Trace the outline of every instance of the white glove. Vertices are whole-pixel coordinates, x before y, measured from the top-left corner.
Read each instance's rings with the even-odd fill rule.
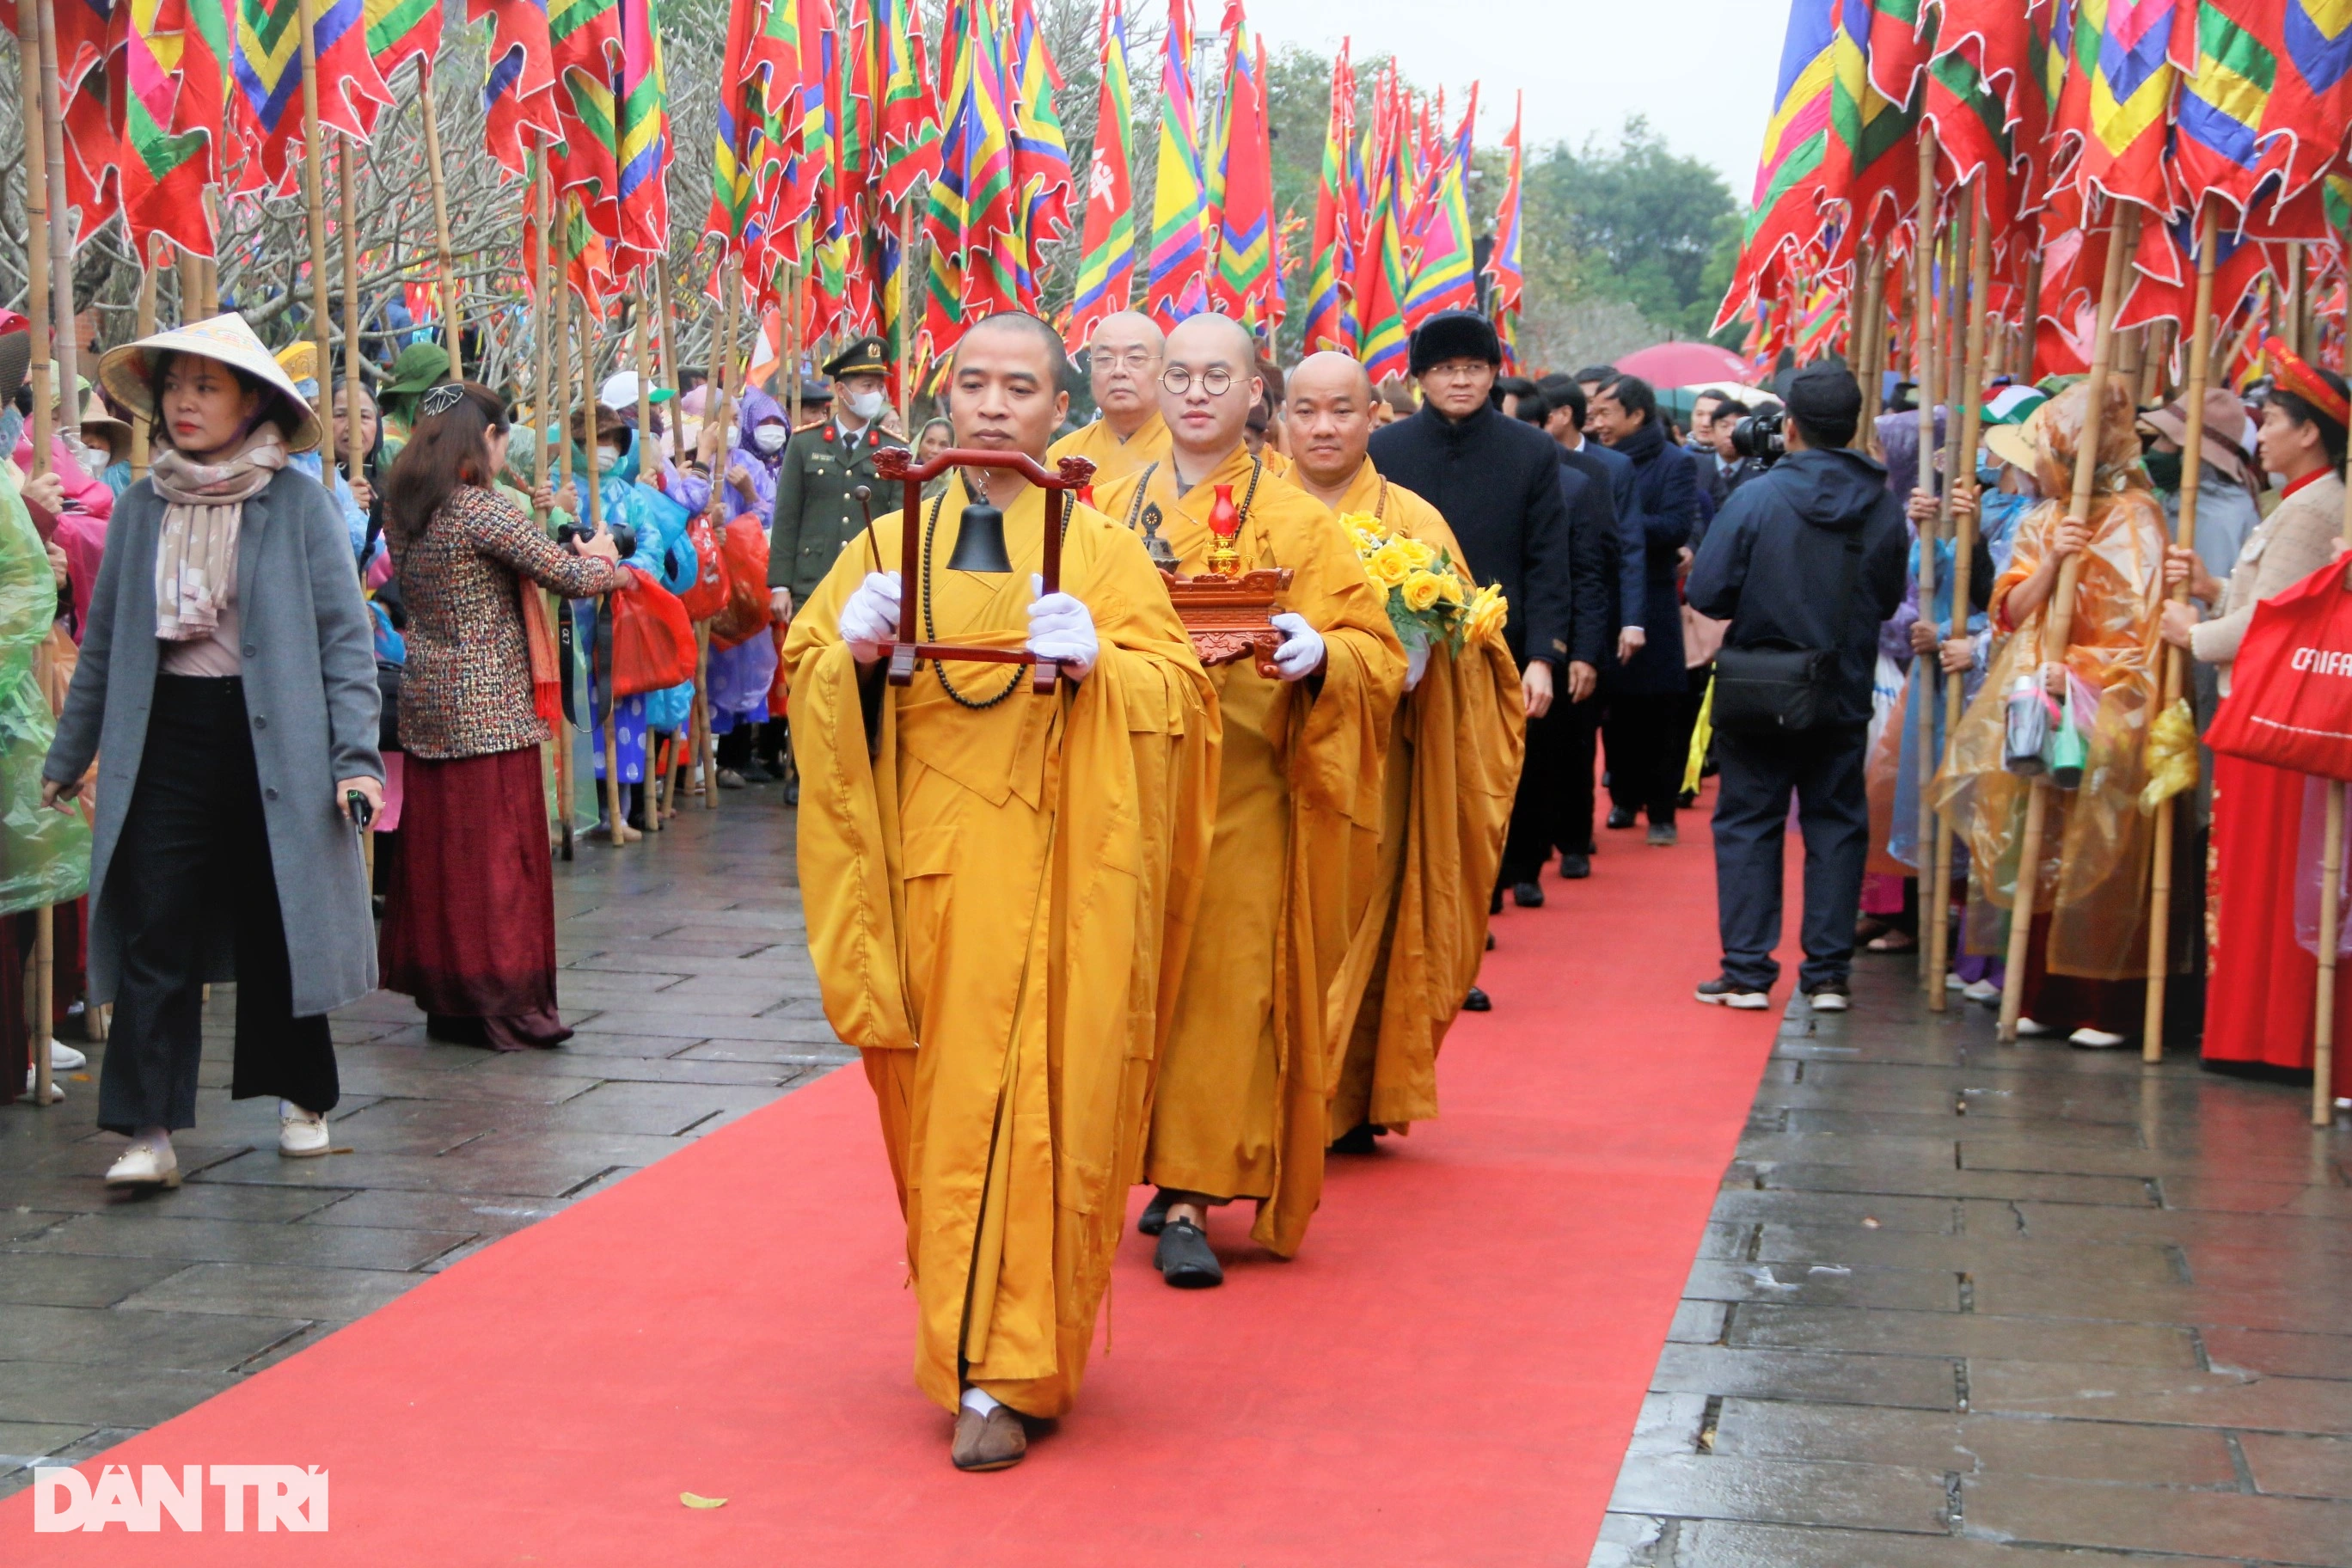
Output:
[[[1041,659],[1057,659],[1073,680],[1083,680],[1098,659],[1099,644],[1090,612],[1086,605],[1067,593],[1043,594],[1042,577],[1033,574],[1033,601],[1029,607],[1030,631],[1026,648]]]
[[[837,621],[842,639],[850,645],[858,663],[871,663],[879,658],[878,643],[896,638],[900,613],[901,589],[899,574],[869,573],[843,605]]]
[[[1408,664],[1403,689],[1410,691],[1415,689],[1426,672],[1431,658],[1430,645],[1424,642],[1407,647]]]
[[[1295,681],[1312,675],[1323,668],[1327,657],[1323,639],[1303,617],[1295,613],[1286,612],[1271,616],[1269,623],[1287,635],[1274,655],[1281,680]]]

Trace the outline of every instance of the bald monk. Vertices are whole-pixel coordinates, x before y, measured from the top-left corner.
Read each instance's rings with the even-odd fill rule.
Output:
[[[1261,393],[1252,337],[1230,318],[1196,314],[1171,332],[1159,397],[1172,441],[1169,458],[1097,492],[1103,510],[1132,530],[1150,517],[1187,575],[1204,571],[1216,486],[1228,486],[1242,519],[1236,541],[1244,570],[1286,566],[1296,574],[1272,622],[1286,633],[1272,680],[1246,659],[1211,670],[1223,715],[1223,751],[1207,883],[1153,1101],[1144,1175],[1160,1189],[1141,1223],[1160,1237],[1155,1261],[1168,1283],[1187,1289],[1220,1285],[1223,1270],[1204,1232],[1208,1207],[1240,1197],[1259,1200],[1252,1238],[1283,1258],[1296,1254],[1320,1194],[1333,1054],[1327,995],[1348,945],[1348,889],[1370,878],[1382,815],[1381,769],[1406,660],[1349,538],[1329,511],[1254,459],[1242,440],[1245,417]]]
[[[1333,1152],[1370,1152],[1377,1131],[1399,1131],[1436,1115],[1435,1067],[1443,1039],[1475,981],[1485,946],[1491,888],[1499,865],[1523,752],[1525,723],[1518,676],[1499,625],[1455,655],[1442,644],[1409,658],[1406,688],[1390,732],[1376,877],[1350,898],[1351,929],[1347,957],[1332,988],[1333,1039],[1342,1043],[1332,1102]],[[1366,455],[1376,400],[1370,377],[1353,357],[1328,352],[1310,355],[1290,374],[1286,412],[1296,485],[1343,518],[1369,517],[1380,529],[1442,551],[1469,577],[1460,546],[1439,511],[1415,493],[1382,479]]]
[[[930,559],[908,587],[896,528],[849,543],[793,624],[784,647],[803,779],[797,854],[811,949],[832,1026],[862,1053],[900,1200],[918,1312],[916,1384],[956,1416],[950,1458],[963,1470],[1001,1469],[1025,1453],[1024,1419],[1059,1416],[1076,1394],[1140,1152],[1154,1062],[1162,1047],[1209,847],[1218,745],[1214,695],[1140,542],[1097,511],[1073,506],[1063,545],[1061,592],[1040,594],[1045,493],[1003,470],[973,469],[953,479],[923,510]],[[1056,387],[1060,342],[1035,318],[1004,313],[969,330],[950,369],[956,445],[1041,457],[1068,400]],[[927,661],[908,687],[888,686],[877,643],[894,637],[901,595],[913,591],[923,639],[1020,648],[1063,661],[1059,693],[1034,696],[1026,666]],[[1002,513],[1012,571],[1004,575],[947,570],[975,485]]]
[[[1088,376],[1091,394],[1100,413],[1097,419],[1063,437],[1051,447],[1051,457],[1080,456],[1096,464],[1096,490],[1169,455],[1169,431],[1160,411],[1157,383],[1164,363],[1166,339],[1160,329],[1145,314],[1121,310],[1105,318],[1097,326],[1088,344]]]

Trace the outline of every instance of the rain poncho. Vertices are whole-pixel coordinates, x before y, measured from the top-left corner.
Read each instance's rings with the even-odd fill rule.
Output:
[[[2064,663],[2074,679],[2075,715],[2089,752],[2080,789],[2051,792],[2042,844],[2035,909],[2052,916],[2048,967],[2055,974],[2097,979],[2132,979],[2145,973],[2145,893],[2152,843],[2152,820],[2139,810],[2147,731],[2158,696],[2164,515],[2139,466],[2128,385],[2111,379],[2089,518],[2094,532],[2081,567]],[[1963,827],[1975,866],[1989,872],[1971,882],[1971,898],[1991,906],[1971,910],[1971,927],[1988,936],[2014,897],[2021,831],[2031,782],[2004,767],[2006,700],[2019,676],[2033,676],[2042,662],[2047,605],[2023,618],[1993,658],[1985,682],[1963,717],[1952,757],[1936,779],[1937,805]],[[2071,490],[2073,463],[2088,402],[2087,384],[2078,384],[2045,407],[2037,478],[2045,496],[2063,498]],[[2039,504],[2019,526],[2010,564],[1994,585],[1995,621],[2005,626],[2008,595],[2033,574],[2066,510],[2063,499]]]
[[[58,599],[50,562],[11,477],[0,474],[0,915],[79,899],[87,890],[91,844],[89,828],[79,812],[63,813],[41,805],[41,770],[55,732],[54,717],[36,674],[36,653],[49,635]]]
[[[752,433],[762,421],[785,422],[785,413],[771,395],[753,387],[743,395],[739,418],[730,420],[738,426],[739,440],[715,464],[718,477],[723,478],[738,465],[747,471],[752,482],[750,492],[730,481],[721,521],[749,512],[766,522],[772,510],[776,478],[784,453],[782,447],[774,454],[761,453],[752,442]],[[669,482],[668,493],[690,512],[703,511],[709,504],[712,477],[683,472]]]
[[[599,493],[604,523],[629,526],[636,534],[636,550],[624,563],[640,568],[672,594],[692,586],[698,576],[698,560],[685,531],[690,513],[659,490],[637,482],[636,433],[624,430],[620,461],[602,478]],[[621,700],[615,710],[616,749],[623,782],[643,783],[646,775],[645,752],[648,732],[668,732],[682,729],[691,710],[693,684],[689,681],[661,690]],[[574,448],[573,502],[581,518],[588,516],[584,485],[594,472],[592,458]],[[573,612],[582,617],[580,647],[593,647],[594,602],[583,600]],[[593,750],[598,778],[604,776],[602,746]]]

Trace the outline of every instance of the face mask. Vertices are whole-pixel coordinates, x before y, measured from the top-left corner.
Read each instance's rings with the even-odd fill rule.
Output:
[[[885,405],[884,394],[877,389],[851,394],[846,400],[847,405],[853,416],[861,420],[871,420],[881,412]]]
[[[724,444],[730,450],[741,445],[741,434],[740,426],[730,423],[724,429]]]
[[[2160,491],[2176,492],[2181,488],[2183,453],[2151,450],[2143,455],[2143,465],[2154,487]]]
[[[597,451],[596,467],[599,473],[609,472],[616,467],[621,457],[617,449],[608,447],[600,447]]]
[[[753,438],[756,445],[762,452],[772,453],[782,450],[787,443],[788,432],[782,425],[768,424],[758,427],[754,432]]]

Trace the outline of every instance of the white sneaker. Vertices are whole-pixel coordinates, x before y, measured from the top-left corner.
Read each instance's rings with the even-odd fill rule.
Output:
[[[27,1066],[24,1094],[29,1097],[37,1093],[37,1068]],[[49,1089],[48,1103],[58,1103],[67,1097],[63,1085],[56,1082],[53,1076]]]
[[[109,1186],[175,1188],[181,1184],[175,1152],[167,1137],[159,1142],[135,1141],[110,1168],[104,1180]]]
[[[1825,990],[1811,993],[1807,999],[1812,1011],[1818,1013],[1843,1013],[1850,1009],[1850,994],[1843,990]]]
[[[2086,1027],[2074,1030],[2069,1037],[2069,1043],[2075,1047],[2088,1049],[2107,1049],[2118,1047],[2127,1043],[2129,1037]]]
[[[2001,987],[1986,979],[1965,984],[1960,994],[1969,1001],[1988,1005],[1997,1005],[2001,995]]]
[[[2037,1022],[2028,1017],[2021,1016],[2017,1021],[2017,1034],[2021,1037],[2047,1037],[2056,1032],[2053,1027]]]
[[[1954,971],[1947,971],[1945,977],[1945,988],[1949,991],[1965,991],[1968,984]]]
[[[282,1156],[303,1158],[323,1155],[329,1152],[331,1138],[324,1116],[303,1109],[288,1100],[281,1100],[279,1108],[280,1126],[278,1146]]]
[[[77,1049],[52,1038],[49,1043],[49,1063],[53,1072],[76,1070],[87,1066],[87,1056]]]

